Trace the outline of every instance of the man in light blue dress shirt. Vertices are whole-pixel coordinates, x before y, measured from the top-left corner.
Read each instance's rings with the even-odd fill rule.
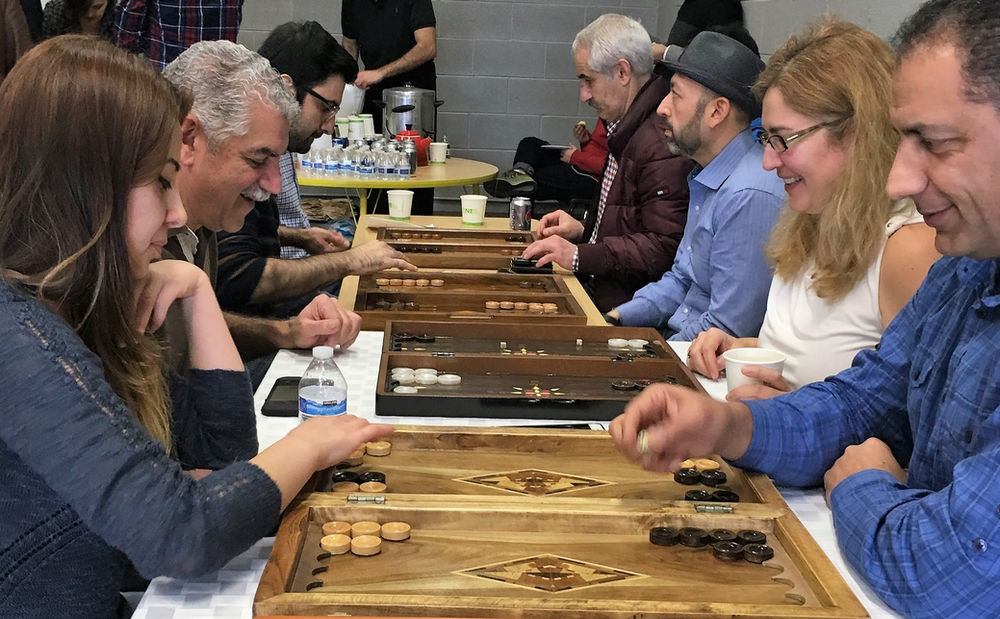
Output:
[[[705,32],[698,34],[677,61],[660,63],[661,67],[674,72],[670,90],[657,111],[667,119],[667,133],[672,149],[695,160],[698,164],[689,176],[690,200],[687,225],[672,268],[661,279],[638,290],[632,299],[607,313],[611,322],[631,326],[654,326],[671,339],[691,340],[699,333],[714,325],[738,337],[756,336],[762,321],[772,274],[763,250],[785,194],[782,182],[775,173],[762,169],[762,147],[754,141],[749,122],[760,115],[760,106],[749,90],[763,66],[756,54],[738,42],[719,33]]]

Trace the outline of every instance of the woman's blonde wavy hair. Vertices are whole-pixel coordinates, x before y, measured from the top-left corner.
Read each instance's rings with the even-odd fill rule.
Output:
[[[132,278],[126,239],[128,197],[132,188],[154,181],[168,160],[172,140],[190,106],[190,98],[173,87],[146,62],[92,36],[68,35],[47,40],[23,56],[0,87],[0,219],[0,275],[21,285],[72,326],[83,341],[101,360],[107,381],[152,436],[171,451],[169,404],[159,342],[136,331],[135,322],[136,283]]]
[[[893,204],[886,191],[886,182],[900,138],[890,121],[891,80],[896,58],[890,47],[874,34],[854,24],[827,16],[786,41],[772,56],[753,89],[760,100],[769,89],[778,89],[787,105],[799,113],[832,124],[824,130],[847,151],[847,164],[831,192],[827,206],[818,214],[798,213],[785,207],[772,234],[767,253],[774,263],[776,274],[788,282],[812,264],[815,270],[810,287],[818,297],[834,301],[844,297],[863,277],[877,256]]]

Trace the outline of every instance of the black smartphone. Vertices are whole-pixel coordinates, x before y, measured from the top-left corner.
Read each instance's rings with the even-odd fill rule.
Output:
[[[553,270],[552,262],[540,267],[536,265],[537,259],[529,259],[516,257],[511,259],[510,271],[514,273],[523,274],[551,274]]]
[[[295,376],[287,376],[276,379],[261,409],[261,413],[266,416],[293,417],[298,416],[298,385],[301,377]]]

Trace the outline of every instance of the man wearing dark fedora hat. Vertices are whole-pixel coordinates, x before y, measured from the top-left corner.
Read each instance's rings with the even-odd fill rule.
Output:
[[[760,105],[749,90],[764,65],[754,52],[730,37],[714,32],[700,32],[676,60],[659,63],[658,71],[672,72],[671,89],[656,112],[666,118],[668,147],[675,153],[692,158],[697,165],[688,178],[691,198],[686,229],[671,269],[658,281],[639,289],[631,300],[610,311],[607,317],[624,325],[658,327],[669,339],[692,340],[698,333],[714,326],[738,337],[756,336],[762,321],[772,274],[763,251],[784,197],[783,182],[773,173],[762,169],[762,147],[754,141],[749,122],[760,115]]]

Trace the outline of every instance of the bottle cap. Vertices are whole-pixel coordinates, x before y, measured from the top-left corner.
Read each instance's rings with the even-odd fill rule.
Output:
[[[333,347],[327,346],[317,346],[312,348],[312,357],[319,359],[329,359],[333,357],[334,350]]]

